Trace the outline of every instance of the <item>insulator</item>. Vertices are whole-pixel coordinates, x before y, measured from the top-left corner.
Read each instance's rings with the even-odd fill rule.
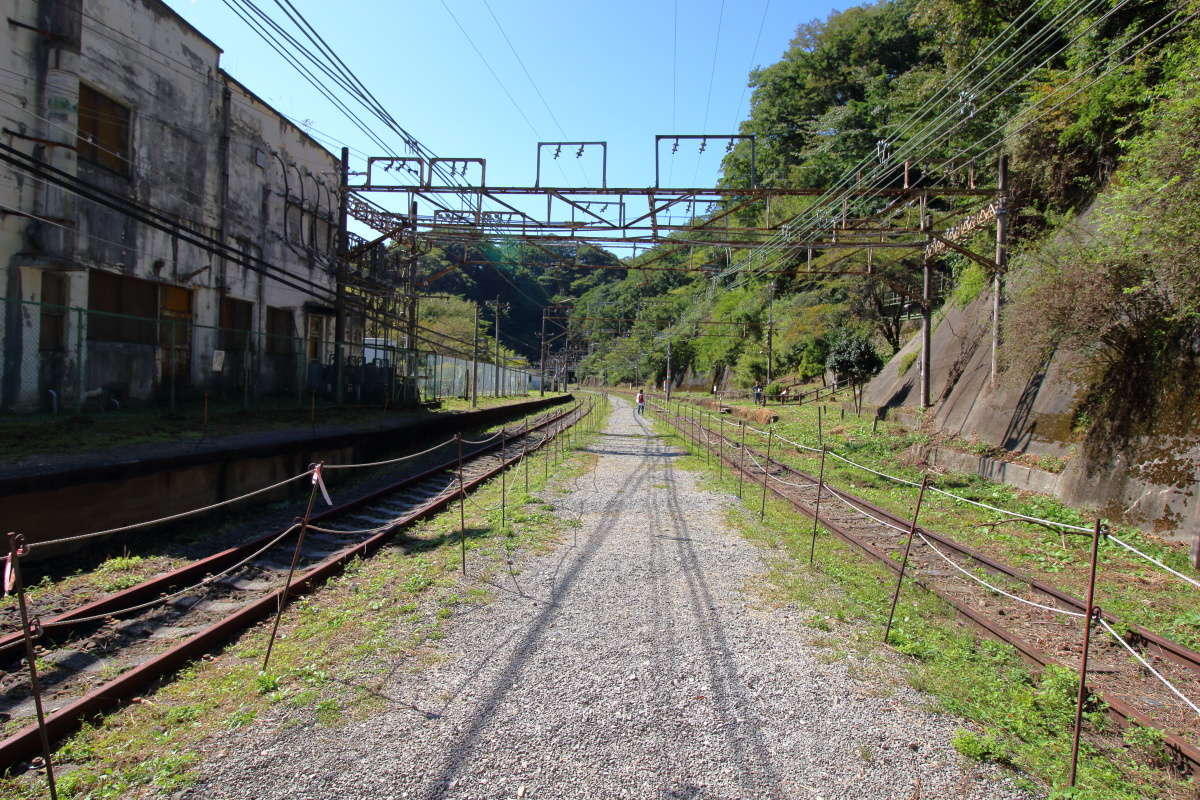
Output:
[[[584,146],[582,145],[581,144],[576,153],[576,159],[581,158],[584,153]]]
[[[672,154],[676,153],[679,148],[679,140],[677,137],[674,141],[672,148]]]
[[[707,139],[702,139],[699,148],[699,152],[701,153],[705,152],[707,143]]]
[[[555,150],[554,155],[554,159],[558,159],[560,157],[561,153],[561,146],[557,146]]]

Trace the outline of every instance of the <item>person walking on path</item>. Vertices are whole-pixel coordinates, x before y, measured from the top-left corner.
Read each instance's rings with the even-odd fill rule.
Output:
[[[644,415],[645,403],[645,396],[643,391],[639,390],[636,397],[637,409],[637,413],[640,415]]]

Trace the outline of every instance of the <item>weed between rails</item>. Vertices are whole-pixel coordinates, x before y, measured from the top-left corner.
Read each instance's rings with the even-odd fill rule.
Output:
[[[524,490],[524,465],[518,464],[508,472],[506,525],[500,527],[500,481],[498,475],[469,496],[466,508],[468,578],[460,572],[459,511],[457,504],[403,532],[369,559],[354,561],[316,593],[294,600],[285,612],[268,673],[259,672],[270,626],[267,621],[244,633],[220,653],[190,664],[143,699],[80,730],[55,755],[60,798],[108,800],[176,791],[197,781],[197,768],[208,751],[216,752],[228,732],[253,725],[277,729],[312,726],[340,726],[385,709],[386,678],[397,669],[419,671],[442,660],[437,644],[456,615],[488,602],[493,594],[481,583],[504,568],[513,551],[544,552],[554,547],[568,526],[541,497],[591,468],[597,457],[576,451],[560,461],[555,445],[531,455],[528,494]],[[30,800],[47,797],[43,776],[33,771],[0,778],[0,796],[8,800]],[[602,427],[608,408],[598,404],[595,424]],[[551,459],[548,471],[541,459]]]
[[[1085,714],[1086,723],[1075,790],[1066,788],[1078,681],[1073,671],[1052,667],[1035,674],[1009,645],[980,637],[956,619],[952,606],[906,580],[897,609],[890,648],[880,642],[896,576],[840,540],[822,526],[817,535],[814,565],[808,564],[812,522],[783,501],[768,494],[764,521],[757,519],[762,485],[747,480],[743,486],[743,503],[732,506],[727,516],[732,527],[763,548],[767,570],[761,590],[768,601],[811,611],[807,624],[821,633],[812,639],[826,662],[850,659],[851,675],[870,684],[870,691],[889,693],[900,678],[930,697],[930,708],[957,716],[971,723],[957,732],[951,743],[962,756],[1014,768],[1018,784],[1037,795],[1047,794],[1055,800],[1143,800],[1150,797],[1195,798],[1195,779],[1183,783],[1165,769],[1159,732],[1136,728],[1121,735],[1096,703]],[[726,472],[721,476],[700,450],[660,422],[655,429],[677,441],[692,454],[677,461],[677,466],[705,474],[706,489],[736,495],[737,479]],[[903,673],[898,675],[888,648],[900,654]]]

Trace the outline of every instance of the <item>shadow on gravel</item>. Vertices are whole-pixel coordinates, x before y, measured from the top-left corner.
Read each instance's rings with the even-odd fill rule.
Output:
[[[441,768],[431,775],[430,782],[421,797],[425,800],[438,800],[445,797],[450,784],[467,764],[470,756],[487,724],[500,709],[501,702],[540,645],[549,624],[558,613],[559,603],[566,597],[584,569],[604,543],[621,513],[627,497],[638,490],[646,481],[651,468],[651,460],[639,466],[624,484],[603,507],[596,532],[587,537],[575,558],[552,591],[547,606],[540,611],[523,634],[507,664],[493,680],[491,690],[476,702],[476,710],[466,719],[466,728],[445,754]],[[472,674],[476,675],[491,658],[481,661]],[[517,632],[515,631],[491,652],[499,649]],[[652,455],[648,450],[642,450],[645,455]],[[467,686],[471,677],[462,684]]]
[[[681,560],[692,613],[697,629],[705,644],[703,648],[706,658],[712,702],[727,734],[725,739],[730,749],[729,760],[741,773],[746,797],[765,798],[782,798],[780,778],[775,771],[762,731],[744,691],[744,686],[701,564],[691,543],[690,532],[675,487],[673,468],[668,462],[666,480],[672,490],[666,494],[666,508],[674,531],[680,535],[672,538],[679,543],[676,548]]]

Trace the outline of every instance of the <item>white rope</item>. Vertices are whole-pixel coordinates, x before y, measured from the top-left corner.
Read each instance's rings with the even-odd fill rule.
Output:
[[[1200,716],[1200,708],[1183,694],[1162,675],[1151,666],[1146,659],[1125,641],[1103,618],[1098,618],[1099,624],[1103,627],[1154,676],[1161,682],[1176,696],[1186,704],[1196,713]]]
[[[66,619],[42,624],[44,628],[57,627],[94,622],[160,605],[176,598],[193,592],[240,568],[269,549],[300,527],[298,522],[287,529],[258,550],[237,563],[218,573],[208,576],[197,584],[181,589],[170,595],[164,595],[142,604],[124,609],[108,612],[90,617]]]
[[[807,488],[816,486],[816,483],[804,483],[802,484],[784,480],[768,473],[768,477],[769,477],[779,483],[799,488]]]
[[[852,501],[829,483],[825,483],[825,486],[833,496],[838,499],[851,510],[879,524],[897,531],[904,533],[908,533],[908,528],[898,526],[878,518],[866,511],[853,504]]]
[[[491,436],[482,440],[476,441],[464,439],[462,440],[464,444],[478,445],[485,444],[494,440],[500,436],[503,431],[502,430],[495,433]]]
[[[1088,533],[1092,531],[1091,527],[1077,525],[1039,518],[1008,510],[977,501],[954,494],[930,485],[928,489],[956,500],[983,508],[1018,519],[1054,527]]]
[[[440,443],[426,450],[401,457],[381,461],[351,464],[328,464],[324,465],[323,470],[329,470],[350,469],[383,466],[398,463],[416,458],[430,453],[455,441],[452,439]]]
[[[821,449],[801,444],[785,438],[777,433],[774,435],[782,441],[800,450],[805,450],[816,453],[820,453]]]
[[[913,487],[919,487],[920,484],[886,473],[871,468],[840,455],[830,449],[827,454],[836,459],[844,462],[858,468],[889,480]]]
[[[1116,543],[1187,582],[1197,588],[1200,588],[1200,582],[1190,577],[1179,572],[1156,559],[1126,543],[1108,533],[1107,538]]]
[[[967,577],[981,584],[990,590],[1014,600],[1037,608],[1072,617],[1085,617],[1084,613],[1062,609],[1034,602],[1010,593],[993,585],[965,569],[956,563],[934,545],[918,530],[917,534],[931,550],[941,557],[945,562]]]
[[[27,547],[32,550],[49,546],[90,539],[143,528],[190,517],[232,504],[251,497],[271,491],[313,474],[312,469],[279,482],[224,501],[172,515],[134,524],[68,537],[32,543]]]

